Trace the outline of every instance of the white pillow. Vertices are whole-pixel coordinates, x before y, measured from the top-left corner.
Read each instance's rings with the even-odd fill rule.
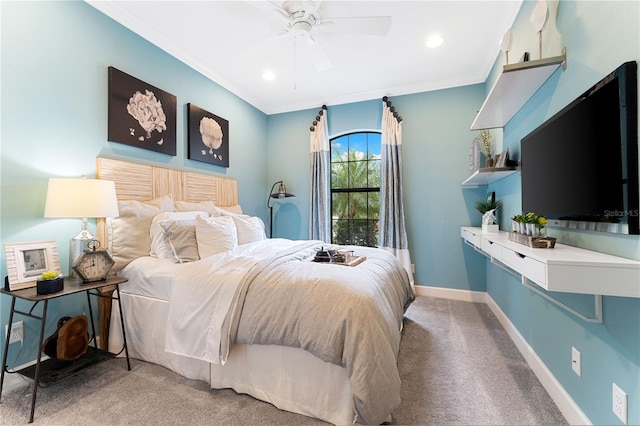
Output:
[[[196,237],[200,259],[234,249],[238,246],[237,230],[234,219],[230,216],[220,216],[205,218],[198,217],[195,219],[196,225]]]
[[[234,214],[243,214],[242,207],[238,204],[234,205],[228,206],[217,206],[217,208],[221,210],[220,214],[225,215],[229,213]]]
[[[175,263],[182,263],[199,260],[198,250],[195,232],[195,219],[181,220],[173,220],[167,219],[158,222],[163,230],[169,246],[171,250],[170,260]]]
[[[236,224],[238,240],[238,245],[241,245],[266,239],[265,226],[262,220],[258,217],[235,215],[231,215]]]
[[[221,216],[220,209],[211,201],[192,202],[182,201],[175,201],[175,211],[178,212],[203,211],[207,212],[209,216]]]
[[[198,211],[205,211],[212,217],[224,215],[241,214],[243,213],[240,205],[238,204],[230,206],[216,206],[213,201],[188,202],[186,201],[175,201],[175,212]]]
[[[174,254],[169,244],[169,241],[164,229],[161,225],[161,222],[174,220],[193,220],[197,217],[209,217],[206,211],[190,211],[188,212],[165,212],[157,214],[152,220],[150,228],[150,234],[151,242],[149,254],[150,256],[158,258],[173,258]]]
[[[132,200],[118,202],[119,217],[107,219],[107,228],[109,243],[109,250],[116,263],[113,270],[117,272],[137,257],[147,256],[150,250],[151,239],[149,230],[153,217],[162,212],[173,211],[174,200],[169,196],[165,196],[156,199],[144,202]]]

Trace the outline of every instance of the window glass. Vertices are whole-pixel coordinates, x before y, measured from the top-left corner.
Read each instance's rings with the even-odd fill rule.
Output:
[[[331,139],[331,180],[332,243],[339,244],[377,246],[378,236],[380,201],[379,193],[380,189],[380,162],[381,134],[376,132],[357,132]]]

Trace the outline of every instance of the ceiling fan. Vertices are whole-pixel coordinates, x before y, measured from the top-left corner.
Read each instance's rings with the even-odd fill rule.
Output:
[[[286,0],[280,5],[273,1],[263,2],[250,2],[253,6],[263,9],[267,8],[279,17],[278,27],[285,26],[280,30],[246,49],[241,52],[246,54],[278,39],[293,36],[294,40],[294,52],[296,44],[307,47],[312,61],[317,71],[323,71],[332,67],[332,62],[318,39],[321,31],[329,31],[355,34],[385,36],[391,27],[391,16],[350,17],[323,17],[320,8],[322,1],[302,0]]]

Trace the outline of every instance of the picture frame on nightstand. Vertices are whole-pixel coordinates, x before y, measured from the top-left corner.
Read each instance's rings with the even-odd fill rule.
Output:
[[[58,254],[57,243],[53,240],[45,240],[41,241],[12,243],[5,243],[5,256],[7,268],[7,277],[5,281],[5,290],[9,291],[13,291],[36,286],[37,280],[43,272],[53,271],[61,273],[60,263]]]

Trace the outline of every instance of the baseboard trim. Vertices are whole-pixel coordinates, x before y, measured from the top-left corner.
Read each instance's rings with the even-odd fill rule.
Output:
[[[424,286],[415,285],[415,295],[481,303],[485,303],[494,314],[525,359],[547,392],[553,400],[569,424],[574,425],[593,425],[588,418],[527,342],[510,320],[488,293],[482,292]]]
[[[486,292],[482,292],[466,290],[455,289],[417,285],[414,287],[416,295],[448,299],[453,300],[481,303],[485,303],[487,294]]]

